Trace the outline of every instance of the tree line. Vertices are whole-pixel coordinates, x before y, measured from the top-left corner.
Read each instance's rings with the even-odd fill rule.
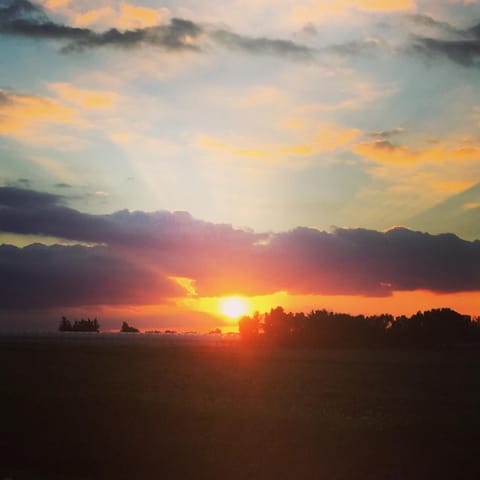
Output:
[[[74,320],[73,323],[66,317],[64,315],[61,319],[59,326],[59,331],[64,332],[100,332],[100,325],[96,317],[92,320],[89,318],[86,319]],[[130,325],[124,321],[120,329],[120,333],[137,333],[140,331],[138,329]]]
[[[98,333],[100,329],[100,325],[96,318],[92,320],[88,319],[75,320],[73,323],[68,320],[67,317],[63,316],[60,323],[59,327],[59,331],[66,332],[96,332]]]
[[[449,308],[434,309],[417,313],[409,317],[404,315],[395,317],[389,314],[366,316],[332,312],[325,310],[315,310],[308,313],[288,313],[281,307],[277,307],[264,314],[256,312],[251,316],[244,316],[239,321],[239,330],[242,339],[246,341],[263,340],[274,344],[305,347],[365,347],[369,348],[403,346],[448,346],[446,345],[480,343],[480,323],[478,318],[473,319],[468,315],[463,315]]]

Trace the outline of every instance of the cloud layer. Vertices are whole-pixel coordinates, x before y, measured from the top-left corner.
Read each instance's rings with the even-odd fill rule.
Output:
[[[184,293],[170,278],[175,277],[191,277],[199,296],[218,296],[236,293],[258,295],[282,291],[301,294],[345,294],[369,296],[388,296],[394,291],[428,290],[436,292],[480,291],[480,241],[468,242],[450,234],[433,235],[397,228],[384,232],[361,229],[338,229],[331,233],[309,228],[298,228],[292,231],[267,235],[236,229],[230,226],[200,221],[183,212],[134,212],[122,211],[107,215],[85,214],[64,205],[65,197],[13,187],[2,187],[0,191],[0,229],[4,232],[53,236],[81,242],[94,242],[97,246],[46,246],[38,244],[23,248],[4,245],[0,247],[1,292],[0,305],[10,308],[23,308],[104,304],[157,304]]]
[[[104,47],[113,47],[125,49],[149,45],[168,51],[206,51],[209,42],[231,50],[235,50],[254,55],[271,55],[303,61],[310,61],[323,55],[350,56],[358,56],[391,49],[387,42],[378,37],[354,40],[339,44],[325,45],[320,48],[300,44],[289,39],[283,39],[243,35],[225,28],[221,28],[181,18],[172,18],[169,22],[122,30],[114,28],[103,31],[97,31],[90,28],[66,25],[52,20],[41,6],[26,0],[0,0],[0,34],[24,37],[40,40],[57,40],[63,42],[62,51],[66,53]],[[437,32],[438,36],[412,35],[404,51],[434,58],[447,59],[465,67],[477,66],[480,55],[480,23],[463,30],[425,15],[407,15],[408,23]],[[353,2],[351,6],[357,6],[367,10],[387,11],[392,10],[403,10],[411,7],[411,2],[400,1],[397,8],[378,8],[386,2]]]
[[[437,22],[429,17],[417,17],[423,18],[423,22],[428,22],[429,26],[433,26],[443,32],[450,35],[445,38],[417,37],[412,43],[412,49],[422,54],[432,58],[444,58],[466,67],[479,66],[480,58],[480,23],[476,24],[472,27],[464,29],[458,29],[446,23]]]
[[[189,21],[180,19],[172,19],[171,24],[132,30],[120,31],[116,29],[112,29],[99,33],[87,28],[79,28],[56,23],[47,16],[42,7],[24,0],[15,0],[7,5],[0,6],[0,32],[4,34],[27,37],[35,39],[46,39],[59,40],[68,42],[64,48],[65,52],[105,46],[114,46],[122,48],[132,47],[143,44],[150,44],[169,50],[191,50],[197,48],[188,41],[198,37],[202,31],[200,27]]]
[[[179,18],[174,18],[167,24],[129,30],[120,30],[113,28],[100,33],[88,28],[81,28],[65,25],[52,21],[46,14],[42,7],[24,0],[15,0],[11,3],[0,5],[0,33],[42,40],[47,39],[67,42],[63,49],[64,53],[102,47],[132,48],[143,45],[150,45],[170,51],[201,51],[201,39],[206,36],[217,44],[249,53],[279,55],[303,59],[311,57],[312,49],[287,40],[249,37],[240,35],[224,29],[208,29],[192,21]]]

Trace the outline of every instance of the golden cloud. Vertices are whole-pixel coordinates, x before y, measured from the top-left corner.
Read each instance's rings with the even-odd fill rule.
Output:
[[[13,136],[23,130],[28,129],[40,123],[57,123],[64,124],[76,121],[75,115],[75,111],[60,104],[57,100],[50,98],[16,93],[8,91],[3,93],[9,100],[0,104],[0,134]]]
[[[349,10],[353,8],[369,11],[388,12],[401,11],[414,9],[416,5],[414,0],[336,0],[332,1],[324,0],[311,2],[298,5],[292,10],[292,18],[295,23],[300,24],[324,20],[335,15],[347,14]]]
[[[259,143],[254,139],[236,139],[228,140],[220,139],[207,135],[198,135],[195,140],[197,147],[208,150],[216,150],[234,156],[253,158],[274,162],[282,161],[286,162],[292,157],[306,157],[325,152],[345,148],[357,139],[361,132],[357,129],[343,129],[333,124],[324,124],[316,129],[316,133],[313,137],[302,142],[282,143]]]
[[[118,100],[119,96],[117,93],[109,91],[102,91],[87,89],[80,89],[75,87],[68,83],[52,83],[48,85],[49,89],[57,94],[62,99],[79,107],[87,109],[104,109],[112,107]]]
[[[70,0],[45,0],[45,1],[41,3],[47,8],[51,10],[56,10],[64,8],[68,6],[70,2]]]
[[[419,162],[431,162],[436,163],[454,160],[461,161],[480,160],[480,146],[474,145],[465,145],[453,147],[445,145],[437,145],[433,147],[415,151],[406,146],[397,146],[385,140],[379,141],[363,142],[356,145],[351,150],[361,156],[382,164],[407,164]]]
[[[84,27],[90,27],[94,26],[104,28],[117,28],[121,30],[132,30],[155,26],[165,21],[170,15],[170,11],[166,8],[154,9],[146,7],[139,7],[123,1],[117,10],[108,6],[90,10],[83,13],[78,13],[73,15],[72,22],[75,26]]]

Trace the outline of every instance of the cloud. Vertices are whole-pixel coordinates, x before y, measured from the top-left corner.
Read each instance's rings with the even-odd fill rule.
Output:
[[[436,292],[480,291],[480,241],[464,241],[452,234],[434,235],[396,228],[383,232],[361,229],[339,229],[329,232],[308,228],[266,235],[197,220],[184,212],[118,212],[107,215],[85,214],[65,206],[66,197],[11,187],[0,188],[0,223],[2,231],[20,234],[39,234],[98,244],[93,247],[35,245],[21,249],[4,245],[0,250],[0,267],[2,271],[2,304],[13,307],[96,304],[122,304],[161,302],[181,293],[170,284],[166,277],[188,277],[199,296],[218,296],[232,294],[258,295],[284,291],[295,294],[387,296],[396,291],[429,290]]]
[[[480,55],[480,23],[463,30],[448,26],[448,24],[442,24],[431,19],[431,23],[449,33],[455,33],[455,38],[435,38],[418,36],[411,43],[410,50],[421,54],[430,58],[443,58],[465,67],[473,67],[479,65]]]
[[[385,163],[402,164],[413,163],[419,161],[419,157],[418,153],[411,151],[407,146],[398,146],[390,142],[389,140],[380,138],[380,139],[373,141],[359,143],[352,148],[352,151],[357,154],[380,163]]]
[[[350,10],[361,10],[371,12],[385,13],[411,10],[415,8],[415,1],[411,0],[315,0],[305,0],[300,3],[296,4],[291,13],[291,16],[294,22],[302,24],[309,22],[314,22],[327,21],[337,15],[344,15]]]
[[[73,51],[80,51],[90,48],[109,46],[113,46],[121,48],[128,48],[144,44],[150,44],[168,50],[194,50],[198,48],[192,41],[202,34],[202,28],[191,21],[175,18],[171,20],[169,24],[123,31],[112,29],[99,33],[87,28],[79,28],[56,23],[48,18],[42,7],[24,0],[15,0],[7,6],[0,6],[0,33],[37,39],[47,39],[65,41],[69,43],[62,49],[66,52]]]
[[[169,51],[205,51],[203,40],[207,39],[215,44],[230,50],[235,50],[254,55],[269,55],[303,61],[310,61],[318,55],[324,54],[345,55],[350,56],[378,50],[379,46],[378,41],[369,40],[329,46],[321,49],[317,49],[297,43],[291,40],[243,35],[227,29],[201,25],[193,21],[174,17],[167,23],[151,25],[151,21],[137,23],[133,29],[132,24],[126,21],[117,22],[119,29],[113,28],[100,32],[84,27],[114,14],[109,6],[90,11],[82,16],[74,18],[74,23],[81,26],[70,26],[54,22],[46,14],[43,8],[26,0],[13,0],[9,5],[0,4],[0,34],[20,36],[40,40],[57,40],[66,43],[61,50],[65,53],[75,52],[104,47],[114,47],[126,49],[146,45],[150,45]],[[147,12],[139,12],[136,6],[124,13],[129,18],[133,15],[142,16]]]
[[[25,130],[29,131],[36,127],[41,123],[62,124],[71,123],[76,121],[74,110],[64,106],[55,99],[33,95],[25,94],[6,89],[0,89],[0,135],[22,136]]]
[[[320,112],[324,112],[328,113],[346,110],[357,110],[365,108],[370,104],[386,99],[397,93],[398,87],[394,84],[388,84],[380,85],[371,83],[359,82],[352,82],[349,86],[349,91],[350,97],[337,103],[320,103],[303,105],[298,108],[299,113]]]
[[[80,89],[69,83],[51,83],[47,85],[49,89],[54,92],[63,100],[79,107],[87,109],[107,109],[112,107],[119,101],[119,96],[116,92],[87,89]]]
[[[262,37],[251,37],[242,35],[226,30],[216,30],[211,33],[211,38],[221,45],[228,48],[240,50],[249,54],[273,55],[301,60],[312,60],[316,51],[306,46],[298,44],[290,40],[273,39]]]
[[[389,130],[373,132],[367,134],[367,137],[371,138],[377,141],[386,141],[391,138],[402,134],[405,133],[405,129],[400,127],[390,130]]]
[[[210,42],[226,49],[239,51],[253,55],[268,55],[308,62],[326,56],[362,56],[392,49],[385,40],[377,38],[360,39],[316,48],[287,39],[249,36],[209,24],[204,24],[180,18],[169,18],[170,12],[164,9],[159,10],[122,3],[119,12],[108,6],[73,15],[73,26],[58,23],[49,18],[43,7],[27,0],[13,0],[9,3],[0,0],[0,34],[20,36],[40,40],[57,40],[64,43],[62,51],[66,53],[105,47],[113,47],[126,49],[148,45],[172,52],[191,51],[206,51]],[[416,14],[404,17],[413,25],[441,34],[433,37],[422,35],[413,35],[406,47],[407,51],[433,58],[446,58],[465,67],[477,65],[480,52],[480,24],[462,30],[424,15]],[[301,23],[310,22],[319,14],[324,15],[326,11],[341,12],[353,8],[369,11],[387,12],[412,9],[416,5],[410,0],[397,0],[389,2],[381,0],[343,0],[330,5],[296,7],[294,14],[303,18]],[[88,26],[99,25],[113,25],[117,27],[101,31],[94,30]]]
[[[2,273],[0,280],[0,303],[4,309],[22,309],[96,305],[161,304],[168,298],[180,295],[182,291],[175,283],[164,276],[157,269],[117,254],[104,247],[87,247],[78,245],[66,246],[56,245],[50,246],[35,244],[22,248],[6,245],[0,245],[0,262]]]
[[[40,0],[40,3],[50,10],[57,10],[62,9],[66,7],[70,4],[70,0]]]
[[[28,234],[32,233],[92,243],[103,243],[113,247],[124,248],[196,248],[220,247],[221,241],[228,239],[232,240],[231,248],[235,249],[238,243],[244,246],[259,239],[262,235],[234,230],[230,225],[216,225],[193,219],[187,212],[173,212],[161,211],[149,213],[139,211],[131,212],[126,210],[104,215],[85,214],[65,206],[65,197],[59,195],[9,187],[0,187],[0,224],[3,231]]]
[[[302,157],[311,160],[313,156],[337,150],[345,150],[357,139],[361,132],[357,129],[346,129],[331,123],[324,123],[315,126],[315,130],[303,136],[296,143],[268,143],[258,142],[257,138],[247,139],[243,137],[231,139],[215,138],[205,134],[196,136],[196,145],[200,148],[219,153],[224,158],[225,154],[232,156],[278,163],[283,162],[286,167],[293,168],[304,167],[305,163],[298,160]],[[290,161],[295,158],[295,162]]]
[[[41,208],[48,208],[52,206],[60,206],[64,201],[63,197],[48,193],[14,187],[0,187],[0,200],[1,214],[3,214],[5,209],[11,208],[20,209],[24,208],[27,209],[35,208],[37,205],[41,205]],[[4,230],[3,223],[2,226],[2,230]]]
[[[446,22],[439,21],[430,16],[422,14],[409,14],[405,16],[406,20],[414,25],[425,29],[425,28],[441,33],[447,33],[457,35],[461,35],[461,31],[457,28]]]
[[[352,151],[361,156],[382,164],[392,164],[403,165],[417,163],[431,163],[435,164],[452,161],[476,161],[480,159],[480,145],[468,143],[458,145],[451,147],[445,143],[441,143],[431,146],[414,150],[408,146],[404,145],[396,145],[389,140],[392,134],[382,137],[377,135],[373,141],[362,142],[353,146]]]
[[[411,9],[415,7],[415,2],[412,0],[347,0],[347,3],[355,7],[360,8],[364,10],[383,11],[391,11],[406,10]]]
[[[271,264],[281,266],[273,273],[283,280],[287,291],[291,293],[354,294],[379,296],[388,295],[395,291],[424,289],[439,292],[467,291],[479,289],[480,277],[478,270],[480,259],[480,242],[465,242],[452,234],[434,236],[401,228],[392,229],[386,232],[379,232],[362,229],[339,229],[332,233],[328,233],[306,228],[300,228],[293,231],[277,235],[270,244],[272,259],[278,261],[283,258],[283,262]]]
[[[89,142],[77,136],[78,130],[91,126],[87,119],[81,117],[73,102],[69,105],[65,105],[63,100],[46,96],[33,95],[15,91],[10,89],[0,89],[0,135],[7,136],[30,146],[45,146],[67,151],[84,148]],[[71,130],[72,126],[76,127],[75,133]],[[31,159],[36,162],[36,157]],[[76,100],[77,104],[81,99]]]
[[[73,15],[73,25],[79,27],[93,26],[100,27],[114,27],[123,30],[132,30],[156,26],[164,22],[170,17],[170,13],[167,8],[155,9],[144,7],[138,7],[123,1],[117,10],[109,6],[95,9]]]

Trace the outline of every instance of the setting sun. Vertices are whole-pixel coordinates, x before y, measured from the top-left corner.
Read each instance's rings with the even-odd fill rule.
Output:
[[[249,302],[245,298],[239,297],[226,297],[219,300],[219,311],[224,315],[232,319],[236,319],[244,315],[248,314],[250,307]]]

